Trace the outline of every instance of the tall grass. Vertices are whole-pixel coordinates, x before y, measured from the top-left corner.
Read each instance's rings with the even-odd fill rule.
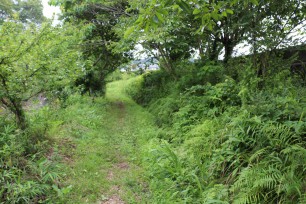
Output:
[[[28,128],[24,131],[19,130],[14,124],[14,122],[2,117],[0,119],[1,122],[0,131],[0,203],[48,203],[55,199],[60,199],[61,196],[67,192],[67,189],[59,184],[60,179],[62,178],[61,169],[56,148],[51,146],[55,145],[49,134],[51,129],[56,126],[53,115],[47,107],[28,114],[31,122]]]

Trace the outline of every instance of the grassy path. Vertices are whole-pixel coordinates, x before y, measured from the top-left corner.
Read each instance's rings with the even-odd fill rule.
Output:
[[[151,116],[143,109],[132,101],[124,92],[124,88],[126,81],[111,82],[107,87],[106,99],[98,98],[94,102],[89,98],[77,96],[72,97],[68,102],[68,106],[63,114],[65,117],[65,123],[62,133],[61,138],[65,138],[61,148],[64,153],[67,166],[65,172],[67,175],[65,185],[71,185],[71,191],[65,198],[64,203],[103,203],[107,204],[136,203],[148,203],[148,193],[146,184],[143,179],[143,171],[140,166],[141,158],[142,146],[149,138],[153,137],[156,131],[153,125]]]

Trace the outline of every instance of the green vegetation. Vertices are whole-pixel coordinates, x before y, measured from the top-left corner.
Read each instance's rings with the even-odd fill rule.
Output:
[[[32,112],[28,115],[32,124],[26,131],[20,131],[14,124],[11,117],[2,113],[0,118],[1,123],[0,152],[0,197],[1,203],[47,203],[65,193],[68,190],[59,183],[59,182],[63,175],[61,172],[62,166],[58,163],[60,159],[55,143],[51,138],[52,130],[58,126],[59,124],[48,108],[44,108],[38,111]]]
[[[305,134],[306,122],[305,113],[306,101],[305,88],[295,84],[290,77],[288,71],[271,74],[271,78],[266,79],[264,86],[260,85],[262,81],[245,66],[240,72],[238,79],[234,80],[230,75],[219,77],[222,66],[205,66],[201,69],[208,74],[204,74],[201,83],[187,87],[189,81],[182,77],[180,81],[174,83],[166,79],[166,75],[156,72],[144,75],[142,87],[137,87],[138,93],[131,92],[133,97],[140,103],[144,103],[156,117],[156,123],[160,128],[158,139],[153,139],[149,144],[145,165],[150,176],[150,184],[154,203],[288,203],[305,203]],[[197,75],[187,74],[193,81],[197,78]],[[181,91],[183,86],[185,91]]]
[[[141,166],[142,154],[144,145],[150,138],[154,137],[156,129],[153,125],[153,121],[150,115],[129,98],[125,96],[124,89],[125,81],[113,82],[108,85],[106,98],[95,98],[94,102],[88,97],[73,96],[66,102],[69,104],[65,110],[59,114],[63,116],[64,125],[61,131],[60,138],[70,142],[63,149],[69,162],[66,172],[67,176],[65,184],[72,186],[71,192],[65,199],[65,203],[89,203],[102,202],[111,199],[122,199],[129,203],[146,203],[147,198],[146,187],[146,183]],[[71,144],[76,147],[71,153]]]
[[[1,0],[0,5],[0,203],[157,203],[203,203],[242,204],[265,203],[306,203],[306,93],[305,40],[306,4],[305,0],[189,0],[50,0],[50,4],[60,6],[62,23],[55,25],[42,15],[42,5],[40,0]],[[150,61],[158,62],[160,68],[157,72],[141,69],[131,72],[137,67],[136,63],[146,63]],[[234,57],[235,51],[242,52],[237,46],[244,44],[250,46],[249,55]],[[137,59],[142,53],[147,59]]]

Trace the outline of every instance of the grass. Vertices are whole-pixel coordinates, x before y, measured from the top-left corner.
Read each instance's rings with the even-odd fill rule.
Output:
[[[126,79],[108,84],[106,98],[95,98],[94,103],[90,97],[78,96],[71,96],[68,102],[68,106],[59,114],[64,122],[59,135],[60,141],[62,141],[61,148],[66,166],[65,171],[66,176],[64,184],[71,187],[70,193],[60,202],[67,203],[101,203],[112,200],[123,201],[127,203],[147,203],[149,198],[149,194],[141,166],[141,157],[143,144],[150,138],[155,137],[156,132],[151,115],[131,100],[124,92],[125,86],[128,82]]]

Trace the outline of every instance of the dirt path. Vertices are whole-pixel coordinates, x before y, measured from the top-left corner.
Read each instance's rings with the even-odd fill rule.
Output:
[[[109,170],[108,168],[107,179],[112,185],[110,188],[109,192],[107,194],[109,195],[107,200],[101,202],[101,204],[125,204],[125,202],[121,199],[121,195],[123,191],[120,185],[116,185],[116,180],[121,179],[119,178],[128,173],[130,166],[130,165],[126,160],[125,162],[123,158],[123,154],[122,156],[118,150],[118,154],[117,156],[119,161],[118,162],[113,164]],[[111,104],[111,110],[117,112],[116,117],[118,120],[117,124],[121,132],[124,128],[125,124],[124,123],[126,113],[125,106],[124,102],[120,101],[116,101]],[[123,159],[121,162],[120,158]]]
[[[73,141],[75,148],[72,154],[71,162],[67,163],[68,167],[66,171],[67,177],[65,185],[71,187],[71,191],[66,197],[63,203],[84,203],[115,204],[138,203],[148,203],[149,192],[144,175],[144,171],[141,165],[143,146],[156,132],[152,120],[151,115],[125,95],[123,91],[124,87],[124,82],[115,82],[108,85],[107,94],[106,98],[97,98],[93,104],[90,98],[86,99],[82,98],[77,100],[73,105],[67,108],[67,120],[71,122],[65,126],[65,134],[70,135],[69,139]]]

